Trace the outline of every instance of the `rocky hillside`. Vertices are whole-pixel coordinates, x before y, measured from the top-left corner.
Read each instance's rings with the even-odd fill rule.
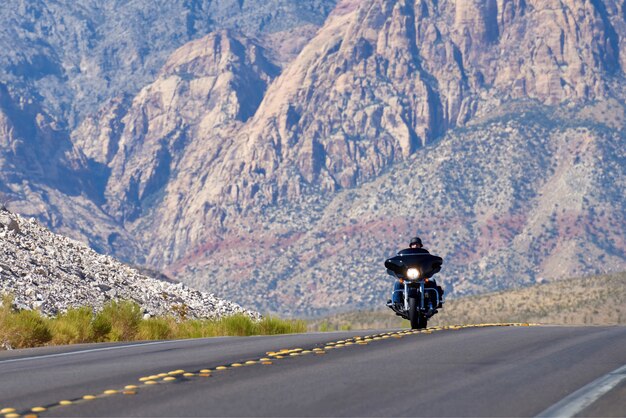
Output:
[[[38,309],[46,315],[54,315],[71,307],[88,306],[99,309],[109,300],[131,300],[137,302],[148,316],[184,314],[187,318],[213,318],[242,313],[258,318],[259,314],[207,293],[196,291],[181,283],[170,283],[141,275],[138,271],[123,264],[109,256],[98,254],[81,243],[52,233],[34,220],[15,215],[2,208],[0,212],[0,294],[11,294],[18,309]]]
[[[30,101],[11,85],[0,102],[3,180],[0,190],[13,198],[15,210],[37,216],[52,227],[124,259],[166,270],[179,279],[203,289],[218,289],[239,302],[254,304],[266,310],[311,315],[385,301],[390,282],[382,277],[381,262],[417,232],[430,249],[447,259],[441,278],[451,294],[461,295],[535,282],[539,279],[626,269],[625,216],[625,133],[626,4],[616,0],[475,0],[341,0],[331,13],[331,1],[282,2],[285,6],[266,10],[261,2],[240,2],[236,19],[265,23],[239,25],[224,17],[201,26],[205,15],[222,16],[212,1],[188,12],[196,30],[168,43],[145,36],[146,57],[155,57],[149,71],[133,69],[133,89],[114,82],[134,59],[107,67],[113,87],[98,110],[71,99],[81,110],[71,126],[46,117],[45,99]],[[34,123],[15,124],[17,114]]]

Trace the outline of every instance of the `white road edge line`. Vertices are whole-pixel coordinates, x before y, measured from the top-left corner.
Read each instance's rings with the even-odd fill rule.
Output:
[[[619,384],[622,380],[626,379],[626,364],[619,368],[597,379],[569,395],[536,416],[537,417],[573,417],[595,402],[601,397]]]
[[[95,352],[106,351],[129,348],[138,347],[143,347],[151,345],[155,345],[179,342],[184,341],[190,341],[190,339],[181,339],[179,340],[172,340],[151,342],[128,344],[120,346],[108,347],[74,351],[63,353],[51,354],[27,357],[20,358],[14,359],[0,360],[0,365],[2,364],[18,362],[30,360],[35,360],[48,358],[59,357]]]

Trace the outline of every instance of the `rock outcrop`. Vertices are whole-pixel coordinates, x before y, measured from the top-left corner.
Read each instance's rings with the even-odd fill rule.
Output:
[[[0,293],[13,295],[15,306],[21,309],[38,309],[46,315],[54,315],[71,307],[89,306],[97,310],[110,300],[129,300],[137,302],[144,310],[144,315],[174,315],[184,311],[187,318],[215,318],[240,313],[259,319],[259,313],[242,308],[238,305],[216,297],[212,294],[196,291],[181,283],[166,282],[148,277],[108,256],[98,254],[81,243],[53,233],[39,225],[34,219],[27,219],[0,209]]]

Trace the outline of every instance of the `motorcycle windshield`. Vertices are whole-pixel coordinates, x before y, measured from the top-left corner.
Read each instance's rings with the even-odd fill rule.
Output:
[[[420,277],[423,278],[429,278],[440,271],[443,260],[442,258],[431,254],[427,252],[410,252],[402,250],[400,254],[385,261],[385,266],[387,269],[389,274],[399,278],[407,278],[407,270],[410,268],[416,268],[421,272]]]

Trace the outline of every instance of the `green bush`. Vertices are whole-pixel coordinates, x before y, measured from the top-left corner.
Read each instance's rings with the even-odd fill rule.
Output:
[[[95,324],[101,334],[109,327],[109,331],[106,335],[106,340],[111,341],[131,341],[135,339],[139,330],[139,325],[142,320],[142,314],[140,306],[137,303],[129,301],[111,301],[106,304],[101,312],[96,315]]]
[[[196,320],[188,320],[177,324],[175,332],[176,338],[182,339],[195,338],[200,338],[205,337],[203,328],[202,321]]]
[[[318,327],[318,331],[323,332],[327,332],[335,330],[328,320],[324,320],[324,321],[320,323]]]
[[[0,308],[0,344],[5,344],[15,348],[34,347],[51,342],[55,344],[71,344],[75,343],[166,339],[177,338],[199,338],[221,336],[271,335],[301,332],[306,332],[307,325],[304,321],[292,320],[283,320],[269,316],[259,321],[255,321],[242,314],[217,319],[193,320],[186,320],[182,318],[162,317],[143,319],[140,306],[134,302],[124,301],[120,302],[112,301],[106,304],[100,313],[94,315],[90,308],[86,307],[71,309],[53,319],[44,318],[38,311],[15,311],[12,307],[12,297],[4,295]]]
[[[219,327],[221,334],[225,335],[236,336],[247,336],[255,334],[255,323],[247,316],[240,314],[230,316],[220,319],[219,323]]]
[[[142,320],[139,325],[137,338],[141,340],[163,340],[172,338],[175,331],[174,329],[175,323],[172,319],[164,318],[151,318],[146,320]]]
[[[305,321],[297,320],[282,320],[278,318],[270,316],[266,316],[256,324],[257,331],[256,333],[264,335],[273,335],[295,333],[301,333],[306,332],[307,326]]]
[[[87,307],[73,308],[62,314],[61,314],[51,321],[51,328],[53,333],[52,342],[55,344],[70,344],[91,342],[95,340],[93,325],[93,313],[91,309]]]
[[[12,335],[12,328],[11,330],[12,322],[12,313],[13,315],[12,306],[13,298],[9,295],[2,295],[2,304],[0,307],[0,344],[5,345],[10,345],[10,339]]]
[[[42,317],[39,311],[24,310],[22,311],[16,311],[12,309],[13,298],[9,295],[2,296],[2,307],[0,307],[0,342],[8,345],[13,348],[23,348],[40,346],[45,344],[51,340],[52,334],[49,325],[49,321]]]
[[[49,326],[47,322],[38,311],[22,310],[11,314],[10,319],[11,323],[7,326],[7,336],[6,341],[12,348],[24,348],[41,346],[52,340],[52,334]]]
[[[108,341],[108,337],[110,333],[112,328],[112,324],[109,318],[104,315],[99,314],[95,316],[91,325],[92,331],[93,342],[103,342]]]

